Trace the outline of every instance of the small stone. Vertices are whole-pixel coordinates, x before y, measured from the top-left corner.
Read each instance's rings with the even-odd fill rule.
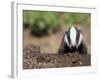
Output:
[[[82,65],[83,65],[82,61],[79,61],[79,64]]]

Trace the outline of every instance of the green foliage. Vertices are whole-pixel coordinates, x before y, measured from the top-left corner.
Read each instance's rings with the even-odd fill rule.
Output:
[[[78,24],[86,26],[90,26],[90,19],[91,15],[88,13],[64,13],[63,17],[64,16],[63,22],[64,21],[65,24],[70,25],[72,25],[75,24],[73,25]]]
[[[46,34],[53,33],[59,30],[62,24],[67,26],[70,25],[75,25],[77,24],[86,26],[90,26],[91,22],[90,24],[91,16],[89,13],[73,13],[65,12],[67,13],[58,12],[40,11],[39,11],[23,10],[23,23],[24,29],[29,28],[30,28],[32,34],[37,36],[41,36]]]
[[[30,11],[24,10],[23,13],[23,20],[24,28],[29,28],[27,27],[31,28],[32,33],[38,36],[40,36],[44,34],[49,34],[50,30],[52,32],[56,32],[59,28],[59,20],[60,20],[58,16],[59,16],[59,13],[55,12],[46,12],[42,11],[42,12],[37,11],[39,12],[35,11]]]

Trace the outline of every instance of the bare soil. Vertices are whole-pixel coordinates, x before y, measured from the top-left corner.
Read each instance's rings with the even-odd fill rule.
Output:
[[[28,69],[43,68],[53,68],[64,67],[68,67],[83,66],[90,66],[91,64],[90,54],[86,55],[80,55],[78,52],[74,53],[67,53],[63,55],[59,54],[54,53],[56,54],[42,54],[41,55],[39,46],[37,47],[33,45],[31,45],[29,46],[28,47],[24,49],[23,58],[23,69]]]

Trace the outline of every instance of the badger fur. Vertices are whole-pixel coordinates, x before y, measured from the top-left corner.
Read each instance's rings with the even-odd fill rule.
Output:
[[[78,28],[74,27],[72,27],[67,30],[65,31],[60,47],[58,53],[62,54],[66,53],[71,52],[71,53],[78,52],[81,54],[87,54],[87,48],[83,41],[83,36],[81,32]]]

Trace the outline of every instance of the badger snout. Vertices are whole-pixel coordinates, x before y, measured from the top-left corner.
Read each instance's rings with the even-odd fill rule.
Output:
[[[75,44],[71,44],[71,48],[72,48],[77,46]]]
[[[71,53],[72,51],[72,53],[77,51],[78,49],[78,47],[74,44],[70,44],[70,48],[69,46]]]

